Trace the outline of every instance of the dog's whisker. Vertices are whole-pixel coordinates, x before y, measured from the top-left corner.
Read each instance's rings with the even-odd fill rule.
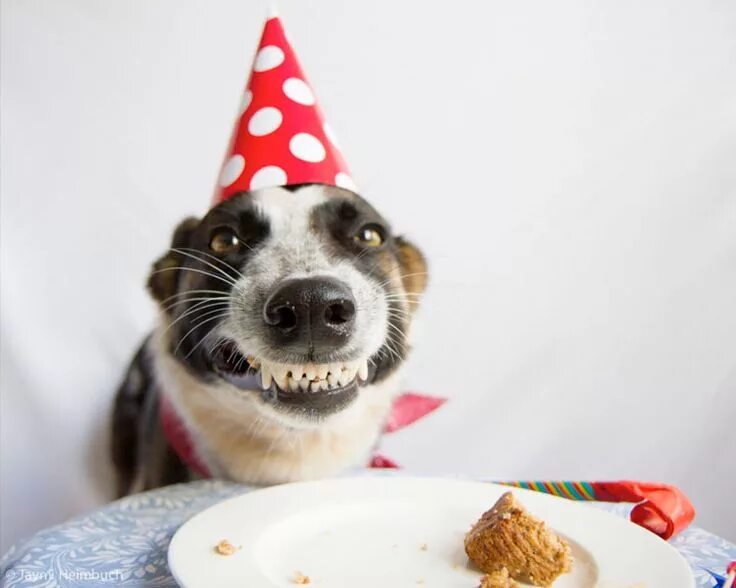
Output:
[[[235,282],[235,278],[223,269],[190,252],[195,252],[199,255],[203,255],[213,259],[221,263],[229,270],[235,273],[237,278],[245,278],[245,276],[238,270],[228,263],[212,255],[195,249],[187,248],[173,248],[170,250],[205,264],[219,272]]]
[[[174,351],[174,355],[177,354],[181,346],[184,342],[188,336],[204,324],[228,316],[229,312],[222,312],[221,309],[215,309],[204,314],[198,317],[198,321],[179,341]],[[204,319],[204,317],[214,313],[220,313],[216,315],[209,318]],[[190,357],[191,351],[190,352],[186,357]]]
[[[173,271],[177,270],[184,271],[188,271],[200,274],[211,277],[225,283],[230,287],[234,287],[237,283],[226,280],[222,277],[207,271],[197,269],[184,266],[178,266],[174,267],[168,267],[162,268],[155,270],[150,274],[154,275],[168,271]]]
[[[388,306],[387,310],[388,314],[397,314],[402,316],[409,317],[413,315],[413,311],[406,305],[399,305],[399,301],[394,301]]]
[[[228,341],[228,337],[221,337],[208,349],[208,353],[211,355],[215,353],[218,349]]]
[[[183,292],[179,292],[169,296],[161,301],[161,304],[164,305],[169,301],[177,298],[181,298],[192,295],[207,294],[211,294],[228,295],[227,293],[221,290],[194,289],[192,290],[188,290]]]
[[[400,328],[389,321],[386,326],[391,329],[395,332],[399,334],[401,337],[406,338],[406,335],[404,331]]]
[[[424,271],[418,272],[404,273],[400,273],[397,275],[393,275],[388,278],[382,282],[382,286],[394,281],[397,277],[398,279],[402,280],[409,277],[422,276],[428,275],[428,272]]]
[[[391,293],[385,295],[386,299],[397,298],[409,298],[411,297],[416,298],[420,298],[424,295],[422,294],[406,292],[397,292]]]
[[[204,312],[213,309],[221,310],[229,305],[229,301],[221,301],[211,302],[205,301],[195,304],[192,308],[188,309],[174,320],[164,329],[163,333],[167,332],[181,320],[189,316],[198,312]]]
[[[390,307],[387,312],[388,316],[397,318],[402,319],[406,319],[412,317],[412,311],[403,308],[395,307]]]
[[[393,344],[395,343],[393,339],[389,333],[384,344],[385,349],[398,361],[402,361],[402,357],[394,347]]]
[[[226,268],[231,270],[238,274],[241,277],[246,277],[239,270],[230,264],[226,261],[216,256],[198,249],[187,247],[178,247],[177,249],[203,255],[211,259],[220,263]],[[246,244],[242,243],[244,245],[250,250],[252,250],[252,248]]]
[[[205,297],[197,297],[184,299],[170,303],[169,305],[163,306],[163,311],[168,311],[178,306],[183,304],[187,304],[195,302],[199,303],[205,301],[222,301],[226,300],[229,301],[229,295],[223,295],[225,296]]]
[[[194,346],[187,354],[185,357],[185,359],[189,358],[196,350],[213,332],[217,325],[213,325],[209,330]],[[208,319],[200,322],[198,325],[199,326],[208,322],[226,317],[229,313],[229,311],[225,313]]]
[[[393,276],[383,281],[378,283],[378,287],[383,287],[388,285],[395,281],[396,279],[401,280],[411,277],[419,276],[424,275],[428,275],[428,273],[424,271],[420,272],[414,272],[406,274],[400,274],[397,276]]]

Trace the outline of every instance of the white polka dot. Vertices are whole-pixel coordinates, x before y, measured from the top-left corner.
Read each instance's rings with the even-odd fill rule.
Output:
[[[255,72],[262,72],[270,70],[280,65],[284,60],[284,53],[279,47],[272,45],[268,45],[259,50],[256,56],[253,68]]]
[[[242,97],[240,105],[239,112],[241,116],[246,111],[252,100],[252,92],[249,90],[245,90]]]
[[[289,148],[292,154],[299,159],[309,162],[319,162],[325,159],[326,153],[324,146],[315,136],[307,133],[298,133],[292,137],[289,144]]]
[[[219,180],[219,184],[222,188],[230,186],[239,178],[243,171],[245,166],[245,158],[241,155],[237,154],[230,157],[223,167],[220,174]]]
[[[329,140],[332,144],[339,148],[340,146],[336,136],[333,129],[328,123],[324,123],[323,128],[325,134]]]
[[[315,98],[311,89],[307,83],[301,79],[292,77],[287,79],[283,84],[283,90],[286,96],[295,102],[304,105],[313,105],[315,102]]]
[[[264,107],[255,112],[250,119],[248,123],[248,130],[251,135],[258,136],[263,136],[273,132],[281,125],[283,118],[281,113],[277,108],[271,107]]]
[[[265,166],[257,171],[253,176],[250,183],[250,189],[257,189],[267,187],[286,185],[287,180],[287,176],[284,170],[277,166]]]
[[[342,172],[338,172],[335,177],[335,184],[339,187],[347,189],[356,192],[358,191],[357,187],[350,175]]]

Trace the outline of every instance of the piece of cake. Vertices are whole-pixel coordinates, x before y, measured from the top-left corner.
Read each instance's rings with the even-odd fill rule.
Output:
[[[512,579],[538,586],[549,586],[562,574],[570,571],[572,564],[569,545],[559,537],[543,522],[530,515],[511,492],[506,492],[491,509],[482,515],[465,537],[465,550],[471,561],[482,571],[488,574],[499,572],[506,568]]]
[[[519,585],[510,577],[507,568],[503,567],[500,571],[496,571],[486,575],[482,578],[479,588],[518,588]]]

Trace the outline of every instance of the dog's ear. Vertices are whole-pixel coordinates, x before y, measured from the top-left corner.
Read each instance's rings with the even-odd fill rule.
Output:
[[[181,267],[186,258],[182,255],[170,250],[155,262],[148,280],[148,288],[154,298],[160,303],[176,293],[180,271],[173,268]],[[173,234],[171,248],[175,249],[188,247],[194,230],[199,224],[199,219],[189,216],[178,225]]]
[[[397,246],[397,255],[400,267],[402,277],[402,281],[405,292],[410,295],[409,298],[410,302],[409,307],[413,310],[416,306],[418,299],[417,297],[425,291],[428,279],[427,268],[427,263],[425,257],[417,247],[403,237],[398,237],[394,240]]]

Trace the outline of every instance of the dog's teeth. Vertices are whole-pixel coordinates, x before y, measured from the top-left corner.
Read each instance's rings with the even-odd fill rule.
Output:
[[[265,390],[269,389],[272,383],[273,378],[268,368],[264,364],[261,368],[261,380],[262,388]]]
[[[364,383],[368,378],[368,364],[367,360],[365,360],[360,363],[360,365],[358,369],[358,376]]]
[[[288,390],[288,371],[285,367],[277,366],[273,371],[272,375],[278,386],[283,390]]]
[[[340,385],[344,386],[348,384],[352,381],[353,377],[348,369],[343,369],[340,373],[338,377]]]
[[[335,363],[327,364],[305,364],[295,365],[264,363],[260,364],[261,387],[265,390],[269,389],[274,381],[281,390],[292,391],[316,392],[348,385],[358,378],[362,381],[366,381],[368,377],[368,364],[367,360],[356,362]]]

